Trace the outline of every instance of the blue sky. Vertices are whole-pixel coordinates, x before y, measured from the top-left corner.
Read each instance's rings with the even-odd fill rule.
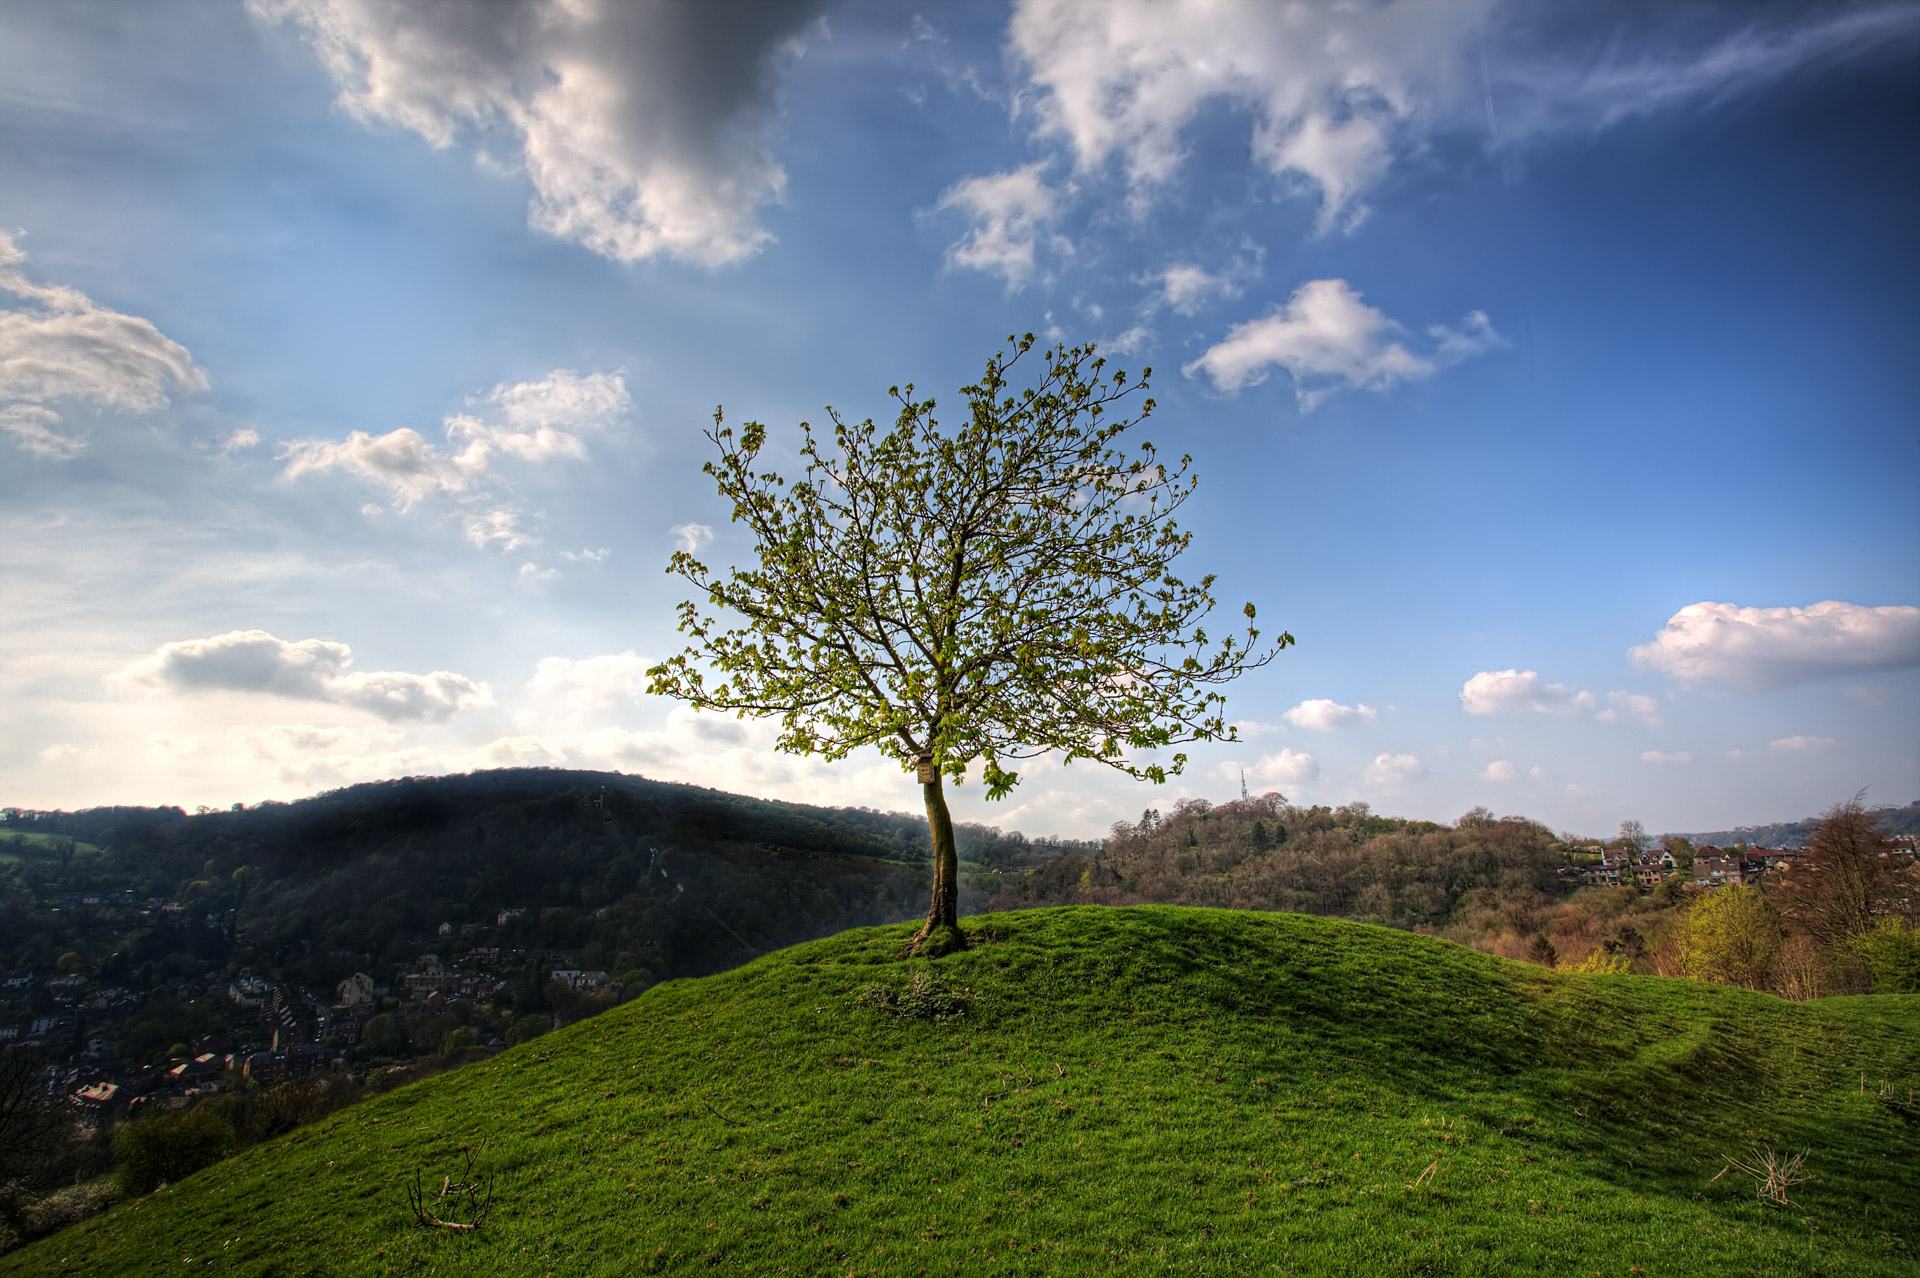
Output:
[[[1446,820],[1476,804],[1592,833],[1631,817],[1670,831],[1802,816],[1868,787],[1875,802],[1920,798],[1920,151],[1920,5],[1142,3],[615,5],[589,0],[432,8],[367,0],[150,5],[11,3],[0,26],[0,802],[31,807],[282,799],[371,778],[519,764],[612,768],[768,796],[914,810],[917,787],[877,755],[832,765],[774,754],[769,726],[703,717],[641,694],[644,666],[676,650],[667,555],[685,542],[719,565],[748,552],[700,471],[713,406],[782,431],[823,411],[882,416],[894,382],[951,397],[1010,331],[1102,345],[1123,367],[1154,366],[1155,443],[1196,459],[1190,563],[1300,644],[1229,690],[1244,742],[1204,747],[1166,788],[1043,761],[998,805],[963,786],[956,814],[1030,832],[1093,835],[1149,806],[1252,789]]]

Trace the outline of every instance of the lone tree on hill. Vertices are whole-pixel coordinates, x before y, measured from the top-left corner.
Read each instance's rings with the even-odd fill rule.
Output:
[[[802,422],[798,478],[759,469],[766,428],[749,421],[735,434],[717,409],[710,437],[720,456],[704,467],[755,539],[756,566],[718,575],[685,550],[674,555],[667,570],[687,578],[711,607],[744,619],[729,629],[691,600],[678,609],[688,649],[650,669],[650,690],[707,709],[781,718],[780,750],[837,759],[871,745],[915,772],[922,787],[933,851],[932,906],[913,949],[931,955],[959,947],[957,857],[943,780],[959,783],[977,760],[989,800],[1004,797],[1020,778],[1007,764],[1052,750],[1160,783],[1187,761],[1139,762],[1137,754],[1191,741],[1234,740],[1217,686],[1272,659],[1293,637],[1289,633],[1262,651],[1249,602],[1245,635],[1211,643],[1199,623],[1214,605],[1211,574],[1191,584],[1170,571],[1189,539],[1172,517],[1195,488],[1188,456],[1170,471],[1147,441],[1129,456],[1118,440],[1152,412],[1147,369],[1135,383],[1085,346],[1044,350],[1036,384],[1015,392],[1008,379],[1035,341],[1029,333],[989,359],[980,382],[964,387],[965,422],[951,434],[938,428],[934,399],[914,400],[912,384],[888,391],[901,407],[894,427],[882,435],[870,419],[850,425],[831,409],[832,441]]]

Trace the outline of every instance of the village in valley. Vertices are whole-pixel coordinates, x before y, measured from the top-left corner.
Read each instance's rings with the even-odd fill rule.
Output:
[[[208,1096],[329,1074],[383,1090],[436,1070],[493,1054],[553,1023],[550,1012],[515,1018],[512,991],[539,986],[579,1016],[611,1004],[616,988],[608,971],[578,968],[578,952],[501,946],[494,931],[527,913],[515,907],[499,911],[490,924],[442,925],[433,940],[438,949],[380,977],[358,970],[331,988],[316,990],[267,969],[237,967],[228,977],[203,980],[151,972],[152,964],[131,965],[117,951],[101,962],[76,968],[70,957],[55,974],[28,967],[0,976],[0,1048],[27,1047],[48,1063],[45,1088],[64,1098],[82,1127],[96,1130],[153,1109],[183,1109]],[[158,898],[135,900],[130,893],[68,892],[43,903],[43,911],[75,929],[133,932],[164,919],[231,940],[232,918],[213,915],[190,919],[182,903]],[[161,1045],[165,1031],[185,1026],[180,1039]]]

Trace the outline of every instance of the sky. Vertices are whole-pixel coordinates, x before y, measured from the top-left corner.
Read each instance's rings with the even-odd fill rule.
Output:
[[[0,30],[0,803],[31,808],[285,800],[366,780],[521,765],[608,769],[805,802],[917,811],[914,779],[875,753],[832,763],[775,752],[775,725],[696,713],[645,693],[645,668],[680,649],[669,555],[687,546],[716,568],[751,562],[752,545],[701,471],[713,412],[764,422],[789,465],[800,421],[888,416],[887,387],[909,382],[950,404],[1011,333],[1099,346],[1120,368],[1153,367],[1152,442],[1195,466],[1184,574],[1216,573],[1223,623],[1247,600],[1298,644],[1226,689],[1241,741],[1194,746],[1186,773],[1159,787],[1086,763],[1034,760],[996,804],[971,780],[950,794],[958,819],[1084,838],[1150,808],[1252,792],[1446,821],[1479,804],[1576,833],[1710,829],[1802,817],[1854,795],[1904,805],[1920,793],[1920,5],[1142,0],[976,4],[284,1],[141,4],[10,1]]]

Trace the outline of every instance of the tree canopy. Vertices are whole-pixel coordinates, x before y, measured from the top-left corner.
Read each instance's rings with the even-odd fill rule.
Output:
[[[1050,751],[1158,782],[1184,768],[1183,752],[1163,762],[1157,751],[1191,741],[1233,739],[1219,685],[1266,662],[1294,640],[1287,633],[1262,651],[1250,602],[1245,631],[1212,642],[1200,623],[1215,604],[1212,575],[1188,582],[1171,571],[1190,539],[1173,517],[1196,487],[1189,456],[1170,468],[1147,440],[1128,453],[1120,438],[1152,414],[1148,369],[1135,381],[1084,346],[1043,350],[1033,385],[1014,390],[1010,377],[1035,344],[1029,333],[989,359],[981,380],[963,388],[964,422],[949,433],[910,385],[889,389],[900,410],[890,431],[829,412],[831,438],[802,421],[795,478],[762,468],[767,429],[750,421],[736,434],[717,410],[710,437],[720,455],[704,467],[753,539],[753,564],[718,574],[686,550],[669,562],[698,592],[679,609],[688,649],[650,670],[650,689],[701,708],[780,718],[779,749],[836,759],[870,746],[918,771],[934,835],[935,885],[929,928],[951,927],[952,850],[941,780],[961,781],[976,763],[989,798],[1004,797],[1020,780],[1010,763]]]

